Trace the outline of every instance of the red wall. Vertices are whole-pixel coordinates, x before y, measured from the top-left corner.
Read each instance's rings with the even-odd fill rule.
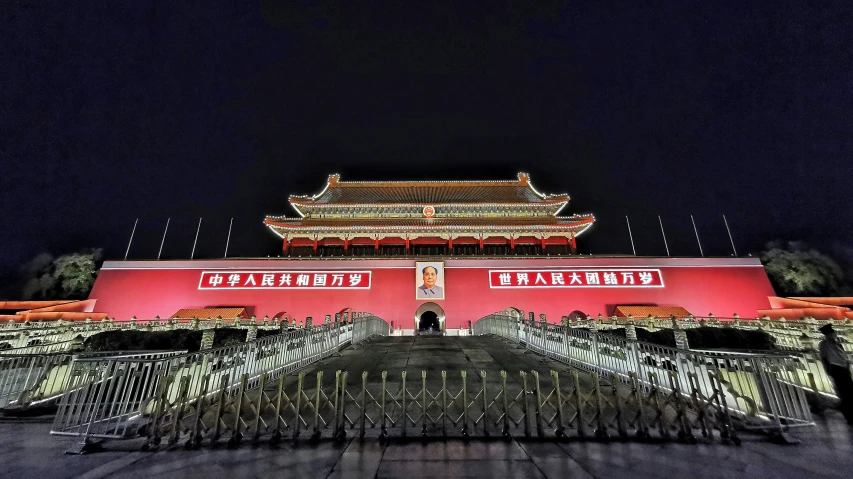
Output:
[[[703,315],[755,317],[757,309],[767,309],[774,292],[759,260],[750,258],[649,258],[625,257],[577,257],[561,259],[539,258],[511,259],[445,259],[445,300],[436,301],[445,311],[448,328],[460,327],[487,314],[510,307],[546,314],[551,323],[577,309],[591,315],[611,315],[616,305],[649,304],[664,306],[682,306],[695,315]],[[369,312],[407,328],[413,327],[415,310],[426,301],[415,299],[415,260],[293,259],[253,259],[246,260],[150,261],[112,261],[104,264],[90,296],[97,301],[95,311],[105,312],[116,319],[169,317],[180,309],[216,306],[243,306],[259,318],[285,311],[300,319],[310,316],[317,320],[346,308]],[[665,284],[664,288],[603,288],[493,289],[489,287],[488,269],[550,269],[555,268],[660,268]],[[369,290],[198,290],[202,270],[226,273],[230,270],[251,271],[372,270],[372,283]]]

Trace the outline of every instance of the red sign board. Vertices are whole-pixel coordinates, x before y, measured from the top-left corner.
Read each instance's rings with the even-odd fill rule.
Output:
[[[657,269],[550,269],[546,270],[489,270],[490,288],[659,288],[664,287],[661,271]]]
[[[203,271],[200,277],[198,290],[222,290],[265,289],[275,290],[286,289],[370,289],[371,283],[371,271]]]

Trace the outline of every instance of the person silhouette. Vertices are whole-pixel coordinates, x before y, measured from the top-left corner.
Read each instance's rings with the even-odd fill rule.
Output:
[[[848,354],[843,348],[835,330],[829,323],[818,329],[826,338],[820,342],[819,347],[820,357],[827,374],[832,378],[836,393],[840,400],[840,409],[848,423],[853,426],[853,379],[851,379],[850,367],[851,363]]]

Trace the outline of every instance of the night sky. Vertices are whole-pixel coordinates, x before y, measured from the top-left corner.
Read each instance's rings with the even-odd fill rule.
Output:
[[[222,257],[230,218],[235,220],[228,256],[264,256],[278,252],[281,244],[261,223],[265,214],[296,214],[287,203],[287,195],[319,193],[330,173],[341,172],[343,180],[408,179],[513,179],[518,171],[528,171],[539,191],[572,195],[565,213],[594,213],[598,223],[579,241],[582,253],[632,253],[624,218],[629,214],[639,255],[665,255],[656,215],[662,215],[672,255],[699,255],[689,215],[695,217],[706,255],[732,254],[721,215],[726,213],[739,254],[758,253],[766,241],[777,238],[853,244],[853,126],[853,17],[850,2],[653,2],[408,2],[222,2],[102,2],[13,1],[0,2],[0,267],[7,273],[42,251],[63,254],[84,247],[104,247],[108,259],[122,258],[135,218],[141,218],[129,257],[155,259],[167,217],[172,218],[162,258],[188,258],[199,217],[204,217],[196,257]]]

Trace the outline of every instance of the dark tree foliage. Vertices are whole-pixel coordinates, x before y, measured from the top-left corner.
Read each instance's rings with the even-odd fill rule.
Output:
[[[247,335],[247,329],[227,328],[218,328],[214,334],[213,348],[217,348],[238,345],[244,343]]]
[[[257,338],[260,339],[265,337],[272,336],[280,334],[281,334],[286,331],[284,331],[280,329],[273,329],[267,330],[259,329],[257,332]]]
[[[775,349],[775,338],[763,331],[753,331],[730,328],[705,327],[686,330],[689,347],[693,349],[759,350],[768,350]],[[666,329],[652,332],[642,328],[636,328],[637,337],[638,341],[672,347],[676,346],[674,333],[672,329]],[[622,337],[626,335],[624,327],[611,330],[600,330],[599,332]]]
[[[96,249],[75,253],[68,254],[53,258],[49,253],[43,253],[37,256],[21,268],[22,280],[21,299],[28,300],[85,299],[91,290],[102,262],[102,250]]]
[[[118,351],[185,350],[191,352],[198,351],[201,345],[202,331],[181,330],[167,331],[128,331],[118,330],[99,333],[86,339],[84,343],[84,352]],[[244,343],[247,335],[247,329],[229,328],[220,328],[215,331],[213,347],[217,348],[238,345]],[[259,330],[256,337],[261,338],[281,334],[281,330]]]
[[[189,330],[157,331],[129,331],[117,330],[115,331],[107,331],[91,336],[84,341],[83,349],[87,352],[120,351],[150,351],[185,350],[192,352],[200,350],[202,332]]]
[[[845,288],[844,270],[833,259],[802,242],[788,241],[790,242],[775,241],[767,244],[766,250],[761,255],[761,260],[776,292],[782,296],[833,296],[842,292]]]

